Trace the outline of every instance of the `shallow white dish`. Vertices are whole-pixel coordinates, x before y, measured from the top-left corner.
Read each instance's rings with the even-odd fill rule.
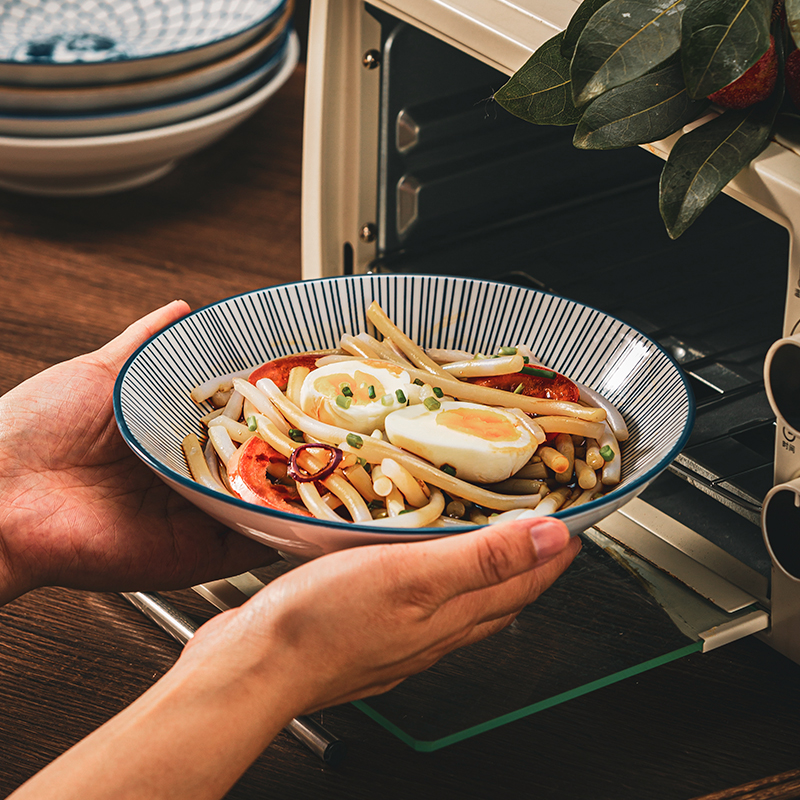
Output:
[[[283,33],[292,17],[293,3],[288,2],[275,22],[253,42],[232,54],[195,68],[136,81],[115,84],[80,86],[22,86],[0,85],[0,108],[5,113],[13,112],[54,113],[61,112],[78,113],[154,104],[180,97],[186,97],[223,82],[242,72],[265,56],[266,52]]]
[[[130,132],[169,125],[210,113],[243,97],[265,82],[281,67],[287,40],[279,40],[277,50],[269,54],[268,58],[244,73],[237,75],[230,81],[190,96],[142,107],[97,113],[32,115],[21,113],[11,115],[0,112],[0,136],[39,137],[99,136],[103,135]]]
[[[0,83],[43,86],[115,83],[187,69],[222,57],[246,45],[273,23],[287,0],[127,0],[123,4],[106,0],[61,0],[57,3],[34,0],[5,0],[0,6]]]
[[[49,139],[0,136],[0,188],[32,194],[55,196],[72,196],[108,193],[141,186],[164,175],[174,167],[178,160],[213,143],[258,110],[289,79],[297,64],[300,49],[296,34],[291,33],[283,64],[273,78],[255,91],[237,102],[206,115],[172,125],[130,133],[102,136]]]
[[[413,540],[448,535],[441,529],[375,529],[364,525],[326,522],[256,506],[200,486],[191,479],[181,449],[181,441],[188,432],[203,433],[198,419],[206,412],[188,396],[192,388],[210,377],[245,368],[285,354],[335,346],[340,333],[365,331],[365,309],[374,298],[400,327],[421,345],[488,352],[510,342],[527,342],[546,364],[597,390],[620,408],[632,434],[623,446],[622,483],[611,494],[559,514],[573,533],[580,533],[636,496],[674,459],[688,438],[695,414],[691,392],[678,366],[659,346],[626,324],[581,304],[538,291],[486,281],[449,277],[384,275],[323,279],[273,287],[233,297],[194,312],[155,336],[132,356],[119,375],[114,392],[115,415],[123,436],[134,452],[170,486],[215,518],[234,529],[303,560],[343,548],[370,543]]]

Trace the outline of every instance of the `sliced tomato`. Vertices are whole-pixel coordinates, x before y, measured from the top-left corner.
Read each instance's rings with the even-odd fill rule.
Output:
[[[519,393],[528,396],[546,399],[561,400],[577,402],[580,396],[580,390],[570,379],[559,373],[555,373],[553,378],[521,372],[503,375],[467,378],[470,383],[514,392],[521,383],[523,388]]]
[[[267,472],[267,468],[270,463],[287,463],[287,459],[258,436],[253,436],[238,449],[228,464],[228,476],[231,489],[238,496],[245,501],[282,511],[307,516],[312,516],[302,505],[292,502],[298,498],[296,490],[285,485],[273,483]]]
[[[320,352],[310,352],[286,356],[267,362],[254,370],[251,374],[249,380],[254,385],[262,378],[271,378],[281,390],[285,390],[288,382],[290,372],[295,367],[306,367],[313,370],[319,358],[330,353]]]

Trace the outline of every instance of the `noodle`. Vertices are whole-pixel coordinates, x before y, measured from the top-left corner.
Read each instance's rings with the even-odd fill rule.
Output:
[[[290,368],[283,392],[269,376],[250,384],[251,369],[208,380],[192,392],[192,399],[221,406],[201,417],[209,435],[204,450],[193,433],[181,443],[192,477],[208,487],[231,495],[229,478],[238,489],[245,474],[260,487],[253,494],[266,504],[288,496],[301,503],[311,516],[331,522],[351,522],[387,528],[436,527],[470,523],[479,525],[529,516],[542,516],[593,500],[605,487],[619,483],[621,459],[619,441],[627,437],[628,430],[617,409],[604,398],[578,385],[582,403],[536,397],[463,380],[475,376],[500,376],[523,372],[527,359],[537,361],[528,347],[500,348],[496,355],[475,355],[459,350],[424,349],[411,340],[374,301],[367,310],[367,318],[384,337],[382,341],[365,333],[341,335],[338,348],[313,359],[316,369],[339,362],[363,362],[363,371],[327,369],[329,395],[305,395],[305,382],[312,371],[307,365]],[[518,438],[494,450],[455,450],[442,435],[449,436],[447,427],[431,431],[433,452],[445,444],[463,475],[511,475],[490,485],[459,478],[441,455],[421,457],[386,440],[382,419],[409,404],[425,414],[454,399],[459,411],[477,406],[502,409]],[[491,443],[492,416],[474,416],[465,431],[481,443]],[[484,451],[495,460],[503,453],[500,469],[472,468],[469,458],[480,460]],[[237,457],[238,449],[256,435],[273,450],[256,447],[252,455]],[[358,434],[329,420],[340,420],[372,435]],[[243,458],[257,458],[240,474]],[[531,459],[520,468],[519,459]],[[353,412],[342,413],[356,402]],[[387,428],[393,442],[399,439]]]

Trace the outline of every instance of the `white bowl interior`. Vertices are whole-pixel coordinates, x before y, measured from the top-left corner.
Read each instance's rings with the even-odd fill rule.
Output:
[[[395,529],[390,537],[366,526],[308,520],[228,498],[192,482],[180,447],[187,432],[203,433],[199,419],[209,408],[196,406],[189,396],[190,389],[212,376],[243,369],[289,353],[334,347],[341,333],[366,331],[365,310],[374,298],[405,332],[423,346],[493,352],[498,346],[525,343],[548,365],[603,394],[620,409],[630,429],[630,439],[623,444],[622,483],[612,493],[577,508],[558,513],[575,533],[585,530],[643,490],[677,455],[690,433],[694,415],[692,394],[678,366],[659,346],[625,323],[584,305],[549,294],[512,285],[452,277],[386,275],[323,279],[273,287],[233,297],[195,312],[155,336],[132,357],[119,376],[115,393],[115,409],[122,434],[135,452],[174,487],[230,526],[301,556],[317,546],[319,553],[355,544],[441,534],[443,529]]]

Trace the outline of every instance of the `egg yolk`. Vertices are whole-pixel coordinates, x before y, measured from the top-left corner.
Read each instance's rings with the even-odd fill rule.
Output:
[[[507,418],[488,409],[458,408],[440,412],[436,417],[436,424],[458,432],[476,436],[487,441],[498,442],[509,442],[517,440],[519,436],[519,432],[512,422]]]
[[[364,405],[374,402],[386,393],[382,384],[373,375],[356,369],[353,374],[343,373],[327,375],[317,379],[314,383],[314,387],[319,393],[334,400],[338,396],[342,394],[342,387],[346,385],[352,392],[351,402],[357,405]],[[369,396],[369,386],[375,388],[373,397]]]

